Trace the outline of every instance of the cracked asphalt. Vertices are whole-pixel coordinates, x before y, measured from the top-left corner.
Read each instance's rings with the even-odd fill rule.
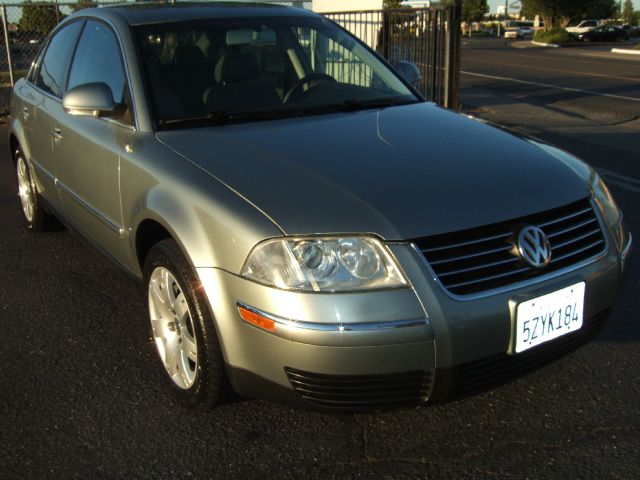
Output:
[[[603,331],[593,341],[551,365],[491,391],[443,405],[379,413],[328,415],[306,412],[268,402],[238,399],[209,412],[193,412],[176,403],[168,391],[147,330],[145,306],[138,286],[65,229],[37,236],[25,232],[3,126],[0,130],[0,331],[0,479],[259,478],[422,478],[435,479],[508,478],[527,479],[605,478],[636,479],[640,470],[640,310],[635,296],[640,289],[640,261],[632,261],[627,285]],[[586,133],[578,136],[530,115],[526,127],[597,164],[628,178],[640,164],[640,153],[616,143],[616,134],[598,136],[597,145],[585,144]],[[640,194],[627,179],[612,188],[636,239],[640,239]],[[467,84],[463,93],[479,100],[476,112],[493,120],[517,118],[517,110],[493,107],[489,99],[514,100]],[[544,102],[520,95],[515,109],[545,108]],[[585,131],[605,128],[595,118]]]

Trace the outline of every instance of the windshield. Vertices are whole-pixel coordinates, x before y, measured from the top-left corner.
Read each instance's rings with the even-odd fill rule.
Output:
[[[137,27],[136,34],[139,43],[150,97],[158,126],[175,128],[186,125],[251,121],[330,112],[382,107],[420,101],[399,79],[364,46],[328,20],[320,18],[246,18],[160,24]]]

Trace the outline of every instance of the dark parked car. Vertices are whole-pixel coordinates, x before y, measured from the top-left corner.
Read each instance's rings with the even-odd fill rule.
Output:
[[[629,39],[629,33],[620,27],[612,26],[601,26],[587,32],[578,34],[577,36],[581,41],[588,42],[623,42]]]
[[[81,10],[62,21],[47,39],[27,76],[16,83],[11,102],[10,146],[24,218],[31,232],[44,230],[52,212],[145,286],[149,324],[161,367],[175,393],[190,404],[214,406],[230,385],[242,394],[335,410],[367,409],[420,403],[461,394],[548,361],[594,335],[616,299],[632,242],[621,213],[599,175],[582,161],[552,146],[521,138],[429,103],[367,46],[329,20],[305,10],[269,5],[215,3],[123,6]],[[139,319],[116,319],[111,326],[126,333],[127,324]]]

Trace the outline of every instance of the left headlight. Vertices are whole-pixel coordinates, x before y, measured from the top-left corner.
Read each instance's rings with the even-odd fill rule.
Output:
[[[407,282],[396,261],[387,248],[377,239],[370,237],[311,237],[307,238],[285,238],[268,240],[257,245],[250,254],[241,272],[242,276],[267,285],[283,289],[319,292],[330,292],[395,288],[407,286]]]
[[[622,222],[622,213],[618,208],[609,190],[603,180],[596,174],[592,182],[592,187],[594,199],[607,224],[614,237],[617,247],[619,251],[623,248],[623,244],[625,240],[625,234]]]

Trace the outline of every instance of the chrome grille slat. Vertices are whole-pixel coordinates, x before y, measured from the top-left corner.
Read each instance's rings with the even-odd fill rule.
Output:
[[[548,238],[551,239],[561,235],[566,234],[570,232],[586,226],[593,223],[597,223],[597,219],[595,218],[591,218],[591,219],[576,225],[574,225],[570,227],[547,235]]]
[[[490,263],[468,268],[443,273],[439,273],[439,277],[443,277],[465,273],[483,269],[491,268],[491,267],[519,261],[519,259],[515,257],[506,260],[495,262]]]
[[[553,244],[554,251],[555,250],[560,249],[577,242],[585,239],[596,234],[597,234],[601,233],[599,229],[596,229],[591,231],[587,233],[558,244]]]
[[[471,285],[486,281],[491,280],[502,278],[520,273],[527,271],[532,269],[529,267],[525,267],[520,269],[502,274],[489,277],[485,277],[482,279],[465,282],[457,283],[458,284],[449,285],[449,288],[454,288],[458,287]]]
[[[431,265],[437,265],[443,263],[447,263],[464,260],[477,257],[494,253],[506,252],[511,250],[514,247],[510,245],[509,246],[493,249],[472,254],[455,257],[449,259],[431,262]]]
[[[504,234],[496,235],[491,237],[483,238],[475,240],[464,242],[459,243],[443,247],[439,247],[427,249],[423,251],[427,253],[432,253],[438,251],[445,250],[462,247],[474,244],[485,242],[502,238],[508,238],[512,233],[506,233]]]
[[[544,229],[544,227],[565,221],[578,216],[586,213],[592,211],[591,207],[587,207],[589,208],[584,208],[584,209],[566,216],[561,218],[555,219],[551,221],[541,223],[537,224],[538,227]]]
[[[457,296],[465,296],[522,284],[538,277],[588,261],[602,254],[606,245],[606,240],[596,213],[589,198],[551,210],[491,225],[413,240],[444,289]],[[534,268],[520,258],[516,247],[518,234],[525,225],[532,225],[541,228],[547,236],[551,247],[551,261],[546,267]],[[511,232],[498,234],[494,232]]]
[[[561,256],[551,260],[551,263],[558,262],[579,254],[595,247],[605,242],[602,240],[598,240],[598,241],[591,244],[578,250],[570,252]]]

